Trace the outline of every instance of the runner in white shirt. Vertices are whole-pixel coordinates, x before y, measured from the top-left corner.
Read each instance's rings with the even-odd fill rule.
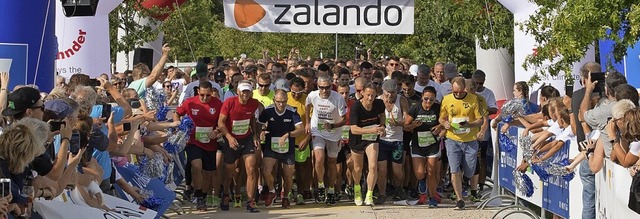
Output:
[[[324,183],[325,169],[325,149],[328,157],[326,161],[329,167],[335,167],[340,150],[338,143],[341,139],[341,128],[346,122],[346,115],[347,109],[345,101],[340,94],[332,90],[332,80],[326,76],[318,77],[318,90],[310,93],[307,98],[306,103],[306,131],[311,134],[313,138],[312,143],[315,162],[315,170],[318,181],[318,187],[315,198],[317,202],[325,202],[330,205],[335,205],[335,180],[336,168],[328,168],[328,189],[325,201],[325,187]]]

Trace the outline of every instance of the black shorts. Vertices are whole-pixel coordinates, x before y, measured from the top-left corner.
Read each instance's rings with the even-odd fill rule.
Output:
[[[362,140],[357,143],[350,143],[350,145],[349,146],[352,152],[352,153],[363,154],[368,146],[372,145],[370,144],[379,143],[376,141],[366,141]]]
[[[253,136],[249,136],[242,139],[236,139],[238,143],[237,149],[235,150],[231,148],[226,140],[222,143],[221,142],[223,152],[224,160],[226,164],[233,164],[240,158],[245,155],[255,154],[255,149],[256,151],[255,145],[253,140]]]
[[[275,159],[279,162],[286,165],[294,165],[295,163],[295,153],[293,150],[287,153],[277,153],[270,149],[265,148],[265,150],[263,150],[263,157],[268,158],[266,157]]]
[[[346,162],[348,156],[350,155],[351,151],[350,147],[349,147],[348,143],[344,143],[342,142],[340,143],[342,146],[337,158],[337,163],[341,163]]]
[[[384,161],[392,161],[393,163],[402,164],[404,160],[404,146],[403,142],[399,141],[395,142],[391,142],[382,140],[379,140],[379,149],[377,161],[379,162]]]
[[[440,149],[440,145],[439,143],[435,143],[435,144],[425,147],[420,147],[417,145],[412,146],[411,149],[411,156],[414,157],[420,157],[424,158],[431,157],[441,157]]]
[[[216,169],[216,151],[207,151],[195,145],[190,144],[186,144],[185,150],[187,154],[187,161],[189,164],[194,160],[200,159],[202,163],[202,167],[204,171],[215,171]],[[189,170],[191,169],[187,170],[185,171],[191,171]]]
[[[443,163],[443,165],[448,163],[448,158],[447,154],[446,147],[444,147],[444,143],[446,139],[446,137],[444,137],[440,139],[438,146],[440,148],[441,154],[445,156],[440,156]]]
[[[403,130],[403,141],[404,149],[405,153],[409,153],[411,150],[412,132],[404,132]]]

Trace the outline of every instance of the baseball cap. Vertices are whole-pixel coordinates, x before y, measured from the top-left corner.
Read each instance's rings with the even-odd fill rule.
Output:
[[[196,75],[199,77],[206,77],[208,75],[208,71],[207,64],[206,64],[203,62],[198,62],[196,66]]]
[[[287,92],[290,91],[290,88],[288,80],[284,79],[281,78],[281,79],[276,80],[275,84],[275,88],[277,89],[281,89],[287,91]]]
[[[220,81],[224,81],[225,77],[226,79],[226,74],[222,71],[216,71],[214,74],[214,78],[216,82]]]
[[[249,65],[245,67],[243,72],[252,73],[256,73],[258,69],[256,65]]]
[[[37,89],[30,87],[23,87],[16,90],[9,94],[7,98],[8,102],[8,107],[2,111],[2,116],[12,116],[25,111],[30,108],[34,106],[41,98],[40,93]]]
[[[448,79],[449,79],[459,76],[458,69],[457,70],[457,65],[452,63],[446,63],[444,67],[444,74],[447,80]]]
[[[414,76],[417,76],[417,71],[418,73],[419,66],[414,64],[415,65],[411,65],[409,69],[410,74]]]
[[[253,90],[252,87],[251,83],[247,82],[241,82],[239,83],[238,84],[238,89],[239,91],[243,91],[247,90],[251,91]]]
[[[382,88],[384,90],[390,92],[398,91],[398,87],[397,83],[395,79],[389,79],[391,80],[387,80],[383,83]]]
[[[53,99],[55,100],[50,100],[45,102],[44,105],[45,106],[45,110],[53,112],[56,116],[57,119],[62,119],[67,117],[73,113],[73,110],[64,100],[60,99]]]
[[[428,75],[429,74],[431,70],[429,66],[424,64],[422,64],[418,66],[418,70],[417,73],[420,73]]]

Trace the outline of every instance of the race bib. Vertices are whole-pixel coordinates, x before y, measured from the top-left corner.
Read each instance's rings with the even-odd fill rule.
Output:
[[[431,132],[432,131],[425,131],[421,132],[418,132],[418,146],[421,147],[426,147],[431,145],[435,143],[436,141],[435,137],[434,136]]]
[[[198,142],[205,143],[209,143],[211,139],[209,138],[209,134],[213,131],[213,127],[196,127],[195,132],[195,137]]]
[[[350,126],[348,125],[344,125],[346,126],[342,126],[342,134],[341,136],[342,140],[348,140],[349,138]]]
[[[363,134],[362,136],[362,140],[367,141],[375,141],[377,140],[378,134]],[[362,127],[367,129],[371,128],[375,128],[379,126],[377,125],[370,125],[372,126]]]
[[[247,119],[243,120],[233,120],[232,123],[232,134],[237,135],[243,135],[247,133],[248,132],[250,123],[250,119]]]
[[[284,145],[280,145],[279,142],[280,137],[272,137],[271,140],[271,148],[274,152],[279,153],[287,153],[289,150],[289,146],[290,146],[289,142],[289,138],[287,138]]]
[[[317,126],[318,131],[319,131],[333,132],[333,130],[328,130],[324,129],[323,125],[326,123],[333,124],[333,120],[322,119],[318,119],[317,125],[318,127]]]
[[[466,134],[470,132],[470,128],[461,128],[459,123],[462,122],[468,122],[470,118],[466,117],[459,117],[457,118],[452,118],[451,122],[451,126],[454,128],[453,133],[456,134]]]

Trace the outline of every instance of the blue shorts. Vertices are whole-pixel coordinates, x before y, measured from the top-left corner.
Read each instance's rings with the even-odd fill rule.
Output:
[[[476,166],[478,149],[478,141],[462,142],[456,141],[448,139],[445,141],[445,145],[451,173],[457,173],[463,171],[465,177],[471,178],[474,175]]]
[[[392,161],[393,163],[402,164],[403,162],[404,149],[404,145],[402,141],[391,142],[382,140],[379,140],[379,149],[377,162],[386,161]]]

